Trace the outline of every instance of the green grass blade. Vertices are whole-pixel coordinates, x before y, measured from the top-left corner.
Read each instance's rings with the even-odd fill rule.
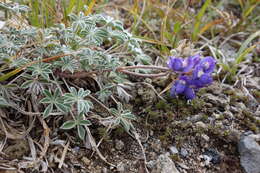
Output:
[[[257,45],[254,45],[248,48],[239,55],[236,59],[235,64],[239,64],[243,61],[245,56],[253,50],[256,46]]]
[[[237,58],[241,56],[241,55],[247,48],[249,43],[256,38],[260,36],[260,30],[250,35],[246,41],[242,44],[238,52],[236,58],[237,56]]]
[[[206,0],[199,12],[197,16],[196,17],[194,28],[192,35],[192,40],[195,41],[198,39],[198,34],[200,29],[201,21],[201,20],[203,16],[206,11],[207,7],[211,4],[211,0]]]
[[[74,7],[76,3],[79,3],[75,1],[80,1],[78,0],[70,0],[69,3],[68,8],[65,9],[67,15],[71,13],[73,8]]]

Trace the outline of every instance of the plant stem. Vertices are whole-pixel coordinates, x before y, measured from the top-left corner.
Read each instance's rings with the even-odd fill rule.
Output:
[[[166,67],[157,66],[147,65],[139,65],[137,66],[130,66],[120,67],[116,68],[116,71],[119,72],[126,74],[133,75],[141,77],[150,77],[150,78],[166,76],[169,73],[170,69]],[[68,78],[84,78],[89,76],[93,74],[103,73],[104,72],[109,72],[113,70],[111,69],[104,69],[106,70],[97,71],[99,70],[87,72],[78,72],[71,74],[64,72],[56,71],[55,74],[61,77]],[[154,69],[163,71],[167,71],[163,73],[153,74],[146,74],[133,72],[126,70],[128,69]]]

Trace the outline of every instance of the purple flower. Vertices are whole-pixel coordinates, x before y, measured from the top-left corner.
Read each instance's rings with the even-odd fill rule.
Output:
[[[170,92],[172,97],[176,97],[178,95],[183,95],[187,98],[185,99],[191,100],[195,98],[195,93],[193,89],[193,88],[190,87],[190,83],[191,79],[189,76],[183,75],[185,76],[180,76],[178,80],[176,81],[172,87]]]
[[[203,74],[196,78],[192,78],[191,82],[190,82],[193,87],[196,88],[200,88],[210,85],[213,81],[213,79],[210,73],[203,73],[202,71]]]
[[[198,54],[197,54],[193,56],[188,57],[192,59],[193,63],[193,68],[198,64],[199,64],[201,60],[201,56]]]
[[[206,73],[210,73],[214,71],[215,66],[216,62],[214,58],[210,56],[203,58],[198,65],[198,67],[202,67],[204,72]]]
[[[169,61],[168,62],[168,67],[172,69],[173,71],[181,73],[179,77],[173,85],[170,92],[171,96],[175,97],[178,95],[183,95],[187,98],[185,99],[191,100],[195,98],[195,92],[199,90],[201,88],[209,85],[213,82],[212,73],[214,70],[216,62],[215,59],[209,56],[202,59],[200,55],[199,54],[192,56],[185,58],[185,59],[177,57],[170,57]],[[192,76],[189,72],[192,71]],[[182,74],[185,73],[185,75]]]
[[[176,72],[179,72],[186,73],[190,71],[191,71],[195,64],[195,62],[199,61],[198,60],[197,57],[193,56],[191,56],[191,57],[183,59],[184,58],[174,57],[170,57],[169,61],[167,63],[169,68]]]

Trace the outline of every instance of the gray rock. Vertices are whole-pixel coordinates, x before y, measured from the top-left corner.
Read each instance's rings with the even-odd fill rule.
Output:
[[[202,128],[206,129],[207,127],[207,125],[201,121],[195,123],[196,127],[201,128]]]
[[[216,105],[224,107],[228,104],[229,100],[226,98],[219,97],[211,94],[209,93],[207,94],[206,94],[202,97],[204,97],[206,102],[209,102],[213,104],[214,105]]]
[[[126,165],[122,162],[120,162],[117,166],[117,171],[121,173],[125,172],[125,169]]]
[[[182,148],[181,147],[180,155],[183,157],[187,157],[188,155],[188,151],[186,149]]]
[[[159,140],[155,140],[152,144],[151,146],[153,150],[154,149],[155,152],[160,152],[162,150],[161,141]]]
[[[256,142],[260,140],[260,134],[256,135],[250,134],[252,135],[243,135],[240,140],[238,144],[238,147],[240,155],[240,163],[244,169],[246,173],[260,173],[260,145]]]
[[[179,173],[179,172],[175,166],[174,162],[168,157],[168,154],[161,154],[156,161],[156,164],[154,168],[151,172],[152,173]]]
[[[168,149],[170,149],[171,154],[178,154],[178,149],[174,146],[172,146]]]
[[[195,123],[196,122],[201,121],[203,118],[203,114],[196,114],[198,115],[194,115],[190,117],[188,117],[188,120]]]
[[[209,136],[205,134],[201,134],[202,139],[203,139],[207,142],[209,142],[210,138]]]
[[[117,140],[116,138],[115,143],[115,148],[118,150],[122,150],[124,148],[124,144],[121,140]]]
[[[210,148],[208,149],[203,153],[203,157],[207,163],[208,165],[210,161],[212,163],[215,164],[219,164],[221,162],[221,158],[219,152],[217,150]]]

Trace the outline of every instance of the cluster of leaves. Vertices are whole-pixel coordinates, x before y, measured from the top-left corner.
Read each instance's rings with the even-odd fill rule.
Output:
[[[123,23],[103,14],[92,14],[86,16],[82,11],[77,14],[70,14],[69,26],[61,23],[49,28],[41,29],[29,25],[21,28],[17,28],[10,23],[1,29],[0,34],[0,54],[1,72],[0,81],[2,81],[1,88],[5,88],[8,93],[12,92],[6,83],[8,78],[15,78],[11,82],[21,93],[35,97],[39,102],[37,104],[42,112],[44,118],[60,113],[64,115],[69,114],[73,118],[62,125],[62,129],[70,129],[76,127],[80,138],[84,140],[85,132],[84,127],[91,124],[88,115],[93,105],[89,97],[97,97],[104,104],[113,93],[114,97],[129,99],[129,94],[125,91],[124,84],[126,80],[125,76],[116,71],[117,67],[133,63],[138,64],[142,64],[142,58],[148,58],[142,51],[139,44],[139,40],[135,38],[127,31],[123,27]],[[77,87],[70,87],[67,83],[59,74],[67,74],[74,75],[77,79],[77,74],[83,72],[97,74],[95,81],[100,86],[99,91],[92,94],[87,86],[83,88]],[[109,109],[109,113],[115,116],[114,124],[123,126],[128,133],[133,128],[131,121],[135,117],[128,111],[124,111],[120,102],[115,102],[121,105],[118,109]],[[8,96],[13,94],[5,94],[1,89],[1,101],[5,106],[12,105],[18,106],[20,103]],[[11,5],[5,4],[6,9],[12,9]],[[11,12],[15,13],[20,13],[20,10]]]

